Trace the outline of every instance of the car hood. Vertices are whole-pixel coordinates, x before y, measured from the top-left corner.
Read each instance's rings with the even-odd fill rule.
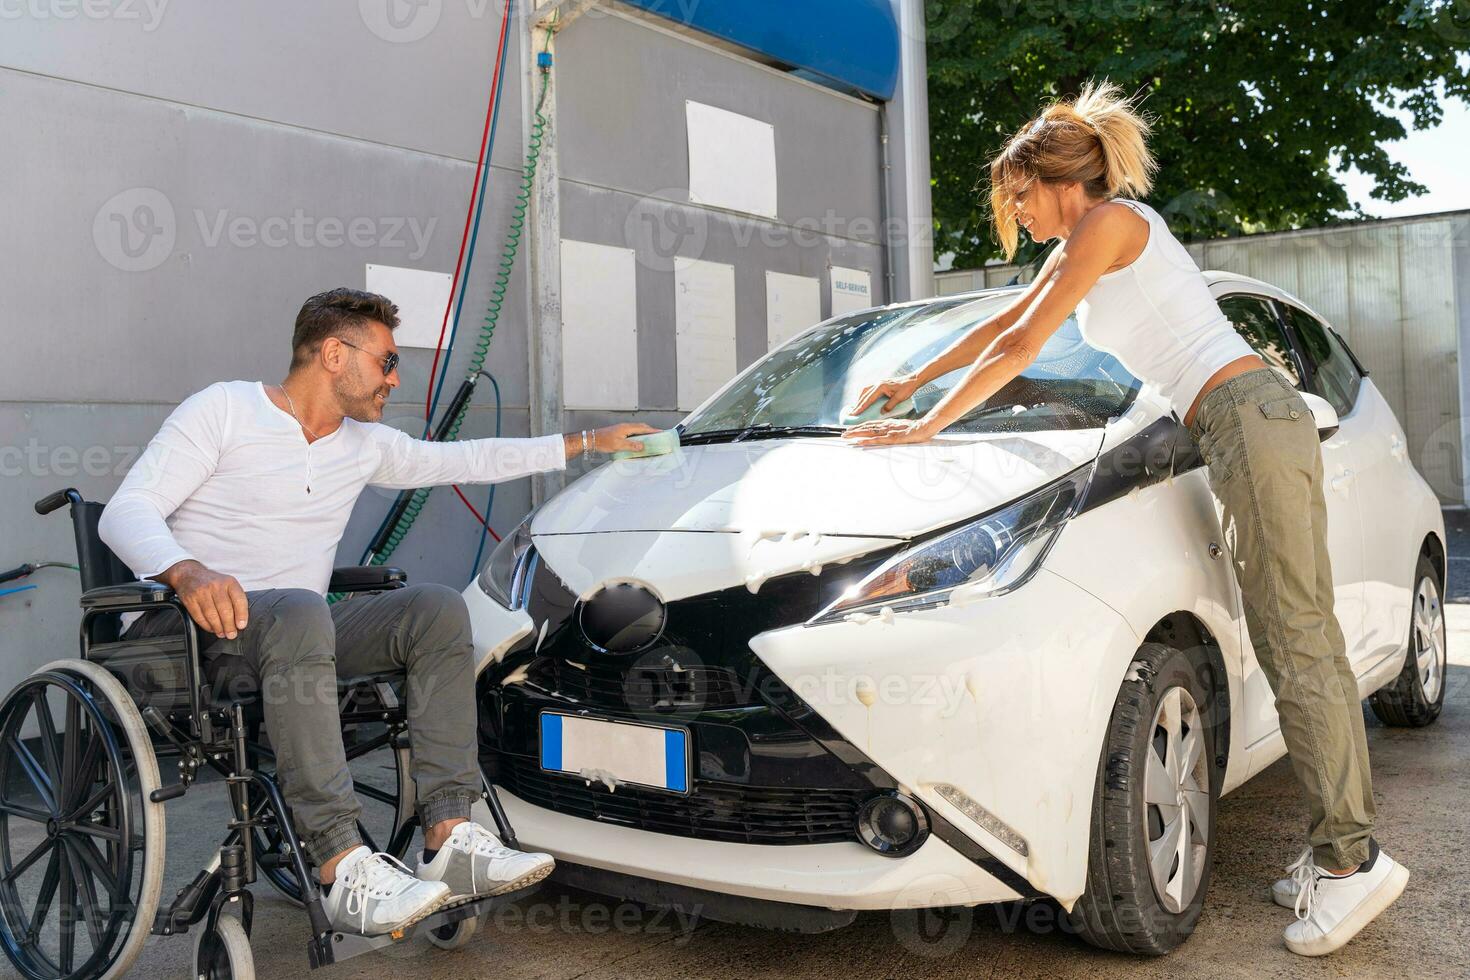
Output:
[[[610,461],[576,480],[535,512],[531,527],[533,536],[611,532],[722,532],[770,537],[805,534],[904,539],[1002,505],[1096,458],[1105,429],[1084,430],[940,436],[921,444],[862,448],[837,438],[797,438],[686,446],[664,456]]]

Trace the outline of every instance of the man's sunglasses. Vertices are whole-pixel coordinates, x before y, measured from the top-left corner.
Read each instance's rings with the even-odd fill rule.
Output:
[[[399,363],[400,357],[398,352],[391,352],[385,355],[378,355],[359,346],[351,343],[339,337],[339,341],[346,346],[367,353],[377,358],[382,364],[384,377],[388,376],[395,370]]]

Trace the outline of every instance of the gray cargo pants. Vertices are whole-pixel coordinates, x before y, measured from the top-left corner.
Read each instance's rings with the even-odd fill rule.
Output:
[[[469,817],[472,802],[481,796],[481,779],[477,761],[472,639],[468,613],[461,594],[441,585],[416,585],[327,604],[323,596],[305,589],[248,591],[249,623],[235,640],[214,639],[201,650],[206,678],[217,692],[258,685],[281,788],[307,851],[318,865],[362,842],[357,826],[361,814],[345,756],[336,692],[338,680],[396,671],[408,675],[404,687],[419,815],[425,827],[447,819]],[[129,638],[178,632],[177,614],[171,611],[147,614],[128,630]]]
[[[1361,703],[1334,607],[1320,441],[1314,418],[1300,394],[1273,368],[1259,368],[1230,379],[1205,395],[1190,429],[1207,467],[1210,488],[1223,506],[1225,531],[1242,597],[1250,640],[1273,693],[1294,774],[1311,810],[1309,838],[1317,865],[1337,870],[1365,862],[1376,815]]]

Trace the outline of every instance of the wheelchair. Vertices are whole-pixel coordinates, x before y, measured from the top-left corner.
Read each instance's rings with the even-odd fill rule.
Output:
[[[255,977],[249,941],[254,908],[250,887],[261,875],[309,919],[308,963],[313,969],[422,936],[444,949],[462,946],[474,934],[480,915],[535,888],[448,907],[401,933],[372,937],[336,932],[325,915],[320,892],[275,780],[256,690],[215,691],[203,676],[198,631],[172,590],[160,583],[140,580],[104,545],[96,530],[103,507],[68,487],[35,503],[39,515],[70,505],[81,579],[80,658],[48,662],[24,680],[0,704],[0,945],[13,966],[28,980],[72,980],[120,977],[134,964],[149,936],[194,933],[193,973],[208,980],[244,980]],[[360,831],[367,846],[403,859],[418,829],[405,709],[399,696],[402,674],[339,680],[338,693],[348,760],[373,759],[374,779],[353,782],[365,809]],[[225,837],[207,865],[165,907],[161,907],[166,839],[165,804],[186,795],[207,769],[221,776],[230,802]],[[344,597],[404,587],[407,576],[398,568],[367,566],[334,569],[330,590]],[[177,611],[183,629],[176,635],[123,640],[119,616],[171,608]],[[515,834],[490,782],[483,782],[484,798],[504,843],[515,846]],[[160,776],[160,758],[177,759],[177,780],[166,784]]]

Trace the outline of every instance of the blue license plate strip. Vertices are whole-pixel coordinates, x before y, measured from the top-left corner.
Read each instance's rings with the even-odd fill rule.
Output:
[[[691,738],[687,729],[549,712],[539,715],[539,760],[542,770],[586,779],[589,772],[610,776],[619,782],[680,794],[689,792],[691,761]]]

